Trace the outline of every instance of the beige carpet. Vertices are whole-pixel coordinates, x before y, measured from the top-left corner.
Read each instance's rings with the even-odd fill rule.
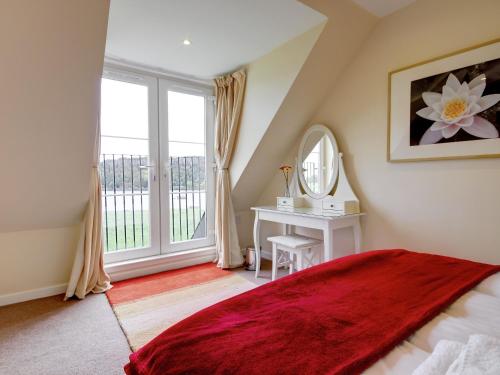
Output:
[[[242,293],[270,281],[270,273],[271,263],[264,260],[262,276],[256,280],[253,271],[247,271],[241,268],[230,271],[218,269],[214,263],[208,263],[176,270],[146,276],[115,283],[113,288],[106,293],[109,301],[128,340],[131,349],[135,351],[147,343],[166,329],[194,313],[223,300]],[[280,275],[286,271],[279,270]]]
[[[123,374],[123,365],[128,362],[130,348],[105,295],[90,295],[83,301],[62,302],[62,296],[51,297],[8,306],[0,307],[0,375],[107,375]],[[241,270],[234,272],[255,286],[270,282],[270,264],[266,261],[261,279],[255,280],[253,272]],[[189,315],[190,311],[186,311],[181,315]]]
[[[123,367],[128,361],[130,349],[105,296],[106,295],[89,295],[85,300],[62,302],[63,296],[56,296],[3,307],[0,307],[0,375],[101,375],[124,374]]]

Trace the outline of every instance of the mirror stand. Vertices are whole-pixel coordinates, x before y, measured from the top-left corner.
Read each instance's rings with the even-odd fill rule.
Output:
[[[338,179],[335,191],[332,195],[328,195],[321,199],[312,198],[308,195],[301,192],[297,171],[300,166],[298,158],[296,159],[295,170],[290,183],[290,191],[292,197],[298,197],[302,199],[303,207],[310,208],[314,208],[339,211],[353,214],[360,212],[359,201],[350,184],[345,171],[343,160],[343,154],[339,152],[339,166]]]
[[[333,197],[339,200],[358,200],[358,199],[353,190],[350,184],[346,175],[344,166],[343,161],[343,153],[339,153],[339,174],[337,186],[336,190]]]
[[[308,128],[303,136],[299,146],[298,155],[296,159],[294,171],[287,189],[291,193],[286,197],[277,197],[277,207],[282,208],[295,208],[302,207],[320,209],[324,214],[333,215],[344,215],[360,213],[359,202],[346,176],[343,160],[343,155],[339,150],[335,137],[329,128],[321,124],[315,124]]]

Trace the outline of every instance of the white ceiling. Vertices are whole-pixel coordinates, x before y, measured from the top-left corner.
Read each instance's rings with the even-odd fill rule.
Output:
[[[400,9],[403,8],[416,1],[417,0],[352,0],[356,3],[371,13],[379,17],[383,17]]]
[[[253,61],[324,21],[326,17],[296,0],[187,0],[112,0],[109,18],[106,51],[108,57],[122,59],[180,74],[203,78],[209,78],[232,70]],[[189,46],[184,46],[182,41],[188,37],[193,43]]]

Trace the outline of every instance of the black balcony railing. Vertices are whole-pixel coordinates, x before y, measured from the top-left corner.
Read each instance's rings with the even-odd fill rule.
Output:
[[[103,209],[103,231],[105,235],[104,243],[106,252],[132,248],[141,248],[150,246],[150,203],[149,174],[147,169],[148,161],[147,156],[137,155],[111,154],[102,154],[100,160],[100,173],[102,189]]]
[[[110,252],[124,249],[149,247],[151,242],[150,217],[151,208],[148,157],[143,155],[107,154],[101,154],[100,163],[100,173],[102,189],[103,227],[105,251]],[[171,242],[175,242],[206,237],[206,220],[205,216],[206,202],[206,173],[205,158],[198,156],[170,157],[170,184],[169,189],[170,215],[170,236]]]
[[[202,238],[206,236],[206,222],[205,218],[206,200],[206,172],[205,157],[201,156],[185,156],[181,157],[170,157],[170,227],[171,241],[175,242],[198,238]]]
[[[304,162],[304,174],[305,180],[310,189],[314,192],[319,192],[319,169],[318,169],[316,164],[312,162]]]

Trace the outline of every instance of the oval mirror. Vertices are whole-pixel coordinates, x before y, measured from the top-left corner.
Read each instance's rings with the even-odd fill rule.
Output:
[[[298,162],[301,167],[298,168],[299,178],[303,188],[308,195],[313,198],[320,199],[328,195],[332,190],[337,180],[339,160],[338,159],[338,149],[337,144],[332,132],[325,125],[314,125],[307,130],[302,139],[299,149]]]

